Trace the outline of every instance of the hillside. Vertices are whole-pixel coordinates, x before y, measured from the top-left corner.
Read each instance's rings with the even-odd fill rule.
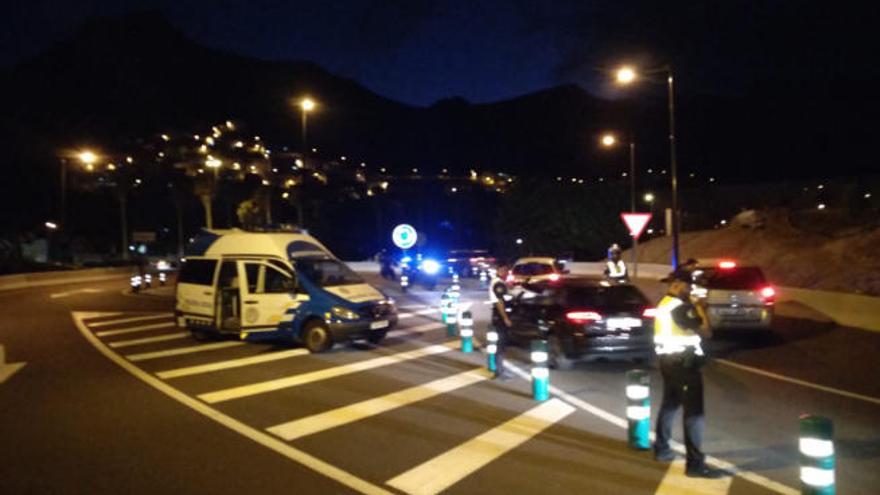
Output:
[[[682,233],[680,241],[681,258],[734,258],[745,264],[760,265],[772,282],[781,285],[880,296],[880,229],[875,226],[819,232],[794,227],[786,212],[777,211],[768,214],[763,228],[749,228],[735,224],[719,229]],[[668,263],[671,251],[671,239],[663,236],[639,245],[639,259],[645,262]]]

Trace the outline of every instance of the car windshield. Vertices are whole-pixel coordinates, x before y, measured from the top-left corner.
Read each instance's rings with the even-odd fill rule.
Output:
[[[756,267],[741,267],[732,269],[708,269],[704,271],[707,282],[707,288],[711,289],[730,290],[754,290],[767,283],[760,268]]]
[[[321,287],[330,287],[344,285],[349,285],[363,283],[363,279],[360,277],[345,264],[335,259],[317,258],[303,258],[295,260],[295,267],[298,273],[302,275],[312,282]]]
[[[637,287],[623,285],[625,286],[575,286],[569,287],[564,291],[563,302],[568,307],[577,307],[601,310],[626,310],[643,307],[649,304],[647,299]]]
[[[515,266],[513,271],[514,275],[531,276],[535,276],[551,274],[555,271],[551,265],[543,263],[532,262]]]

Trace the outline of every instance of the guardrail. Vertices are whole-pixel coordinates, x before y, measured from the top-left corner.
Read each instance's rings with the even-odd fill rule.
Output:
[[[132,274],[132,267],[124,267],[100,268],[17,274],[0,276],[0,291],[7,290],[75,283],[98,281],[116,278]]]

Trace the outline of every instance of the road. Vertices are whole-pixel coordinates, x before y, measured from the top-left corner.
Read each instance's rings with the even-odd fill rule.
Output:
[[[439,493],[798,493],[797,437],[800,413],[828,415],[835,421],[838,493],[876,493],[880,452],[880,373],[873,360],[880,350],[880,335],[795,317],[779,318],[771,337],[723,337],[708,345],[714,359],[705,369],[707,416],[705,449],[720,466],[737,469],[737,475],[722,481],[698,481],[683,477],[681,461],[668,466],[654,462],[649,453],[627,449],[622,424],[624,406],[624,372],[636,365],[628,362],[581,363],[572,370],[551,372],[555,396],[545,404],[532,401],[529,382],[522,378],[499,382],[488,379],[481,353],[462,354],[455,340],[447,337],[435,308],[439,294],[416,291],[403,296],[391,285],[383,288],[398,300],[403,316],[397,330],[378,346],[340,345],[327,354],[311,355],[297,347],[224,341],[197,343],[172,325],[169,288],[138,295],[125,294],[125,280],[0,292],[3,315],[0,336],[8,361],[28,363],[0,385],[0,493]],[[475,312],[478,342],[485,329],[488,312],[483,293],[474,287],[463,294]],[[655,413],[660,400],[660,376],[652,369],[652,402]],[[513,366],[527,373],[525,350],[511,350]],[[656,298],[661,286],[645,281],[643,289]],[[780,313],[797,316],[806,309],[790,307]]]

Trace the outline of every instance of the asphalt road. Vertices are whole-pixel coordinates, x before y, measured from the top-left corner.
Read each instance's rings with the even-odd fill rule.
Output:
[[[798,416],[803,413],[827,415],[835,421],[838,493],[876,493],[880,452],[880,373],[873,360],[880,350],[880,334],[844,328],[814,319],[781,317],[770,336],[724,336],[708,345],[714,359],[705,370],[707,417],[705,449],[721,466],[736,468],[738,474],[723,481],[700,482],[681,476],[681,463],[657,464],[648,453],[627,449],[621,424],[624,414],[624,372],[637,365],[627,362],[581,363],[572,370],[550,373],[556,396],[545,404],[532,401],[529,382],[521,378],[500,382],[487,379],[481,353],[463,354],[445,332],[433,307],[440,293],[416,291],[404,296],[386,285],[406,314],[396,331],[378,346],[340,345],[327,354],[311,355],[293,346],[224,341],[201,343],[179,333],[169,316],[172,306],[168,288],[136,296],[124,294],[126,280],[1,292],[0,344],[6,347],[7,361],[28,363],[0,386],[0,493],[439,493],[779,493],[798,493]],[[481,290],[463,294],[473,305],[479,342],[488,312]],[[526,350],[512,350],[513,364],[527,373]],[[659,406],[660,377],[653,371],[652,404]],[[780,308],[782,315],[805,316],[803,308]],[[661,287],[646,282],[642,287],[655,297]]]

